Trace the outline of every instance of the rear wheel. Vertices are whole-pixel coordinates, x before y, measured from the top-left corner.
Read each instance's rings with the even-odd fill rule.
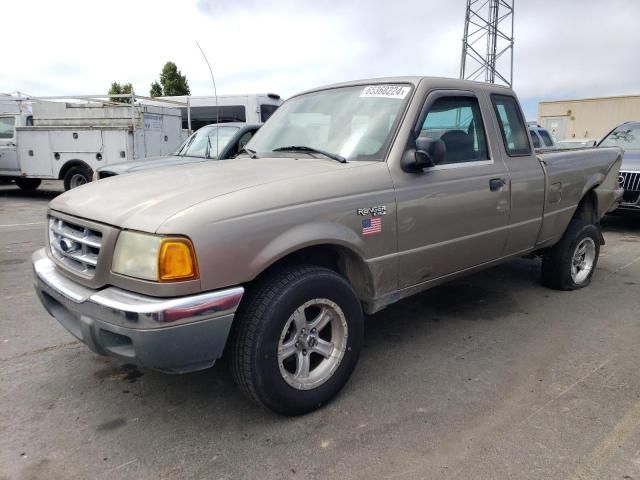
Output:
[[[21,189],[26,190],[34,190],[39,187],[41,183],[41,179],[27,178],[19,178],[15,180],[16,185]]]
[[[600,233],[595,225],[581,219],[573,219],[569,225],[562,239],[544,255],[542,267],[542,279],[545,286],[559,290],[575,290],[589,285],[598,261],[600,246]]]
[[[286,415],[299,415],[315,410],[330,401],[347,382],[357,363],[363,336],[363,317],[359,301],[348,282],[338,274],[328,269],[312,266],[296,266],[287,268],[266,277],[250,290],[234,322],[234,330],[231,341],[232,370],[235,381],[247,396],[256,402],[278,413]]]
[[[74,166],[67,171],[64,177],[64,186],[65,190],[69,190],[76,187],[81,186],[91,181],[92,174],[91,170],[87,167],[78,166]]]

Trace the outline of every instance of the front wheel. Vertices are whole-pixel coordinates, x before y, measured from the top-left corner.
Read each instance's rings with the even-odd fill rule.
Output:
[[[37,189],[41,183],[41,179],[27,178],[17,178],[15,181],[16,185],[21,189],[31,191]]]
[[[343,277],[328,269],[312,266],[296,266],[286,268],[267,276],[250,289],[235,319],[231,341],[232,373],[237,384],[250,399],[278,413],[286,415],[298,415],[310,412],[324,405],[334,397],[348,380],[356,365],[363,338],[363,317],[360,304],[351,286]]]
[[[589,285],[595,270],[599,256],[600,244],[600,233],[596,226],[583,220],[573,219],[570,223],[562,239],[547,252],[543,258],[542,271],[542,279],[545,286],[559,290],[575,290]]]

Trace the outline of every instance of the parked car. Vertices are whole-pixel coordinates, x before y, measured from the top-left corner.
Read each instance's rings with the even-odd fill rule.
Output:
[[[213,159],[220,160],[232,158],[245,146],[262,124],[248,124],[235,122],[216,125],[209,125],[201,128],[190,136],[171,156],[158,157],[136,162],[123,162],[104,166],[97,169],[92,180],[97,180],[125,173],[136,172],[153,168],[203,162]]]
[[[555,148],[555,144],[549,132],[544,127],[530,127],[529,130],[533,143],[535,149],[551,149]]]
[[[279,108],[235,160],[165,167],[97,182],[57,196],[49,205],[47,247],[34,253],[35,287],[43,306],[57,321],[94,351],[165,372],[188,372],[209,367],[226,351],[237,384],[250,399],[284,415],[304,414],[325,404],[344,386],[356,365],[363,341],[364,313],[374,313],[403,298],[458,277],[525,255],[542,256],[542,282],[553,289],[570,290],[587,287],[595,270],[603,239],[598,222],[623,193],[617,182],[622,152],[617,148],[535,153],[517,98],[511,89],[493,84],[425,77],[401,77],[356,81],[315,89],[292,97]]]
[[[583,139],[571,139],[558,141],[556,144],[557,148],[567,149],[586,148],[595,147],[599,141],[596,139],[585,138]]]
[[[623,159],[619,174],[619,183],[623,186],[624,190],[623,200],[618,209],[621,211],[640,211],[640,121],[629,121],[615,128],[604,137],[599,144],[600,147],[607,147],[614,146],[622,148],[624,152]]]

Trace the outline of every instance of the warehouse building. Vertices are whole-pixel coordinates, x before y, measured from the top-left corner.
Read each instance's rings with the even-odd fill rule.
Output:
[[[575,139],[601,139],[611,130],[623,122],[633,120],[640,121],[640,95],[633,95],[629,96],[622,96],[540,102],[538,110],[538,123],[550,131],[556,141]]]

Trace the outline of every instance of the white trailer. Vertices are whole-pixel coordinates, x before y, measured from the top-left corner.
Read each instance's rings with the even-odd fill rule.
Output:
[[[6,124],[0,132],[4,145],[0,142],[0,177],[14,179],[20,188],[33,189],[38,187],[42,179],[58,179],[64,181],[65,190],[90,182],[94,169],[106,164],[172,154],[182,142],[180,102],[163,101],[164,106],[145,104],[131,94],[129,103],[118,103],[110,101],[98,100],[99,96],[83,97],[42,97],[30,100],[30,111],[23,107],[21,112],[10,113],[8,108],[0,109],[0,125]],[[23,98],[19,103],[26,104]]]

